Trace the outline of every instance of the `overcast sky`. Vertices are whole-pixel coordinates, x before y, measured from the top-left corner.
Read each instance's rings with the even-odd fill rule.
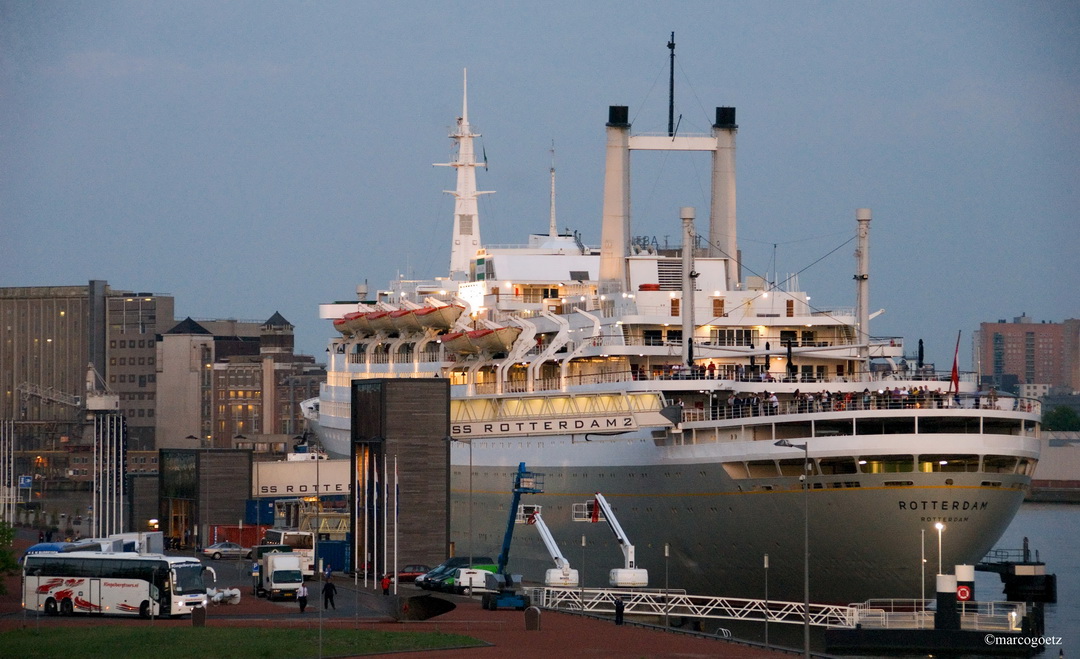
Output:
[[[448,272],[454,172],[431,165],[450,158],[449,130],[460,111],[463,68],[468,68],[470,120],[481,134],[491,170],[480,172],[481,224],[485,243],[523,243],[530,232],[547,232],[551,143],[556,149],[558,225],[579,230],[587,244],[599,244],[606,107],[627,104],[635,133],[666,130],[668,34],[676,32],[676,102],[681,132],[707,132],[717,105],[737,107],[739,238],[748,272],[780,279],[795,271],[818,307],[854,306],[854,243],[855,208],[871,207],[871,309],[886,309],[870,326],[874,336],[904,336],[912,352],[921,337],[938,368],[949,369],[957,333],[962,330],[961,364],[970,364],[970,338],[979,323],[1027,314],[1042,322],[1080,316],[1080,2],[633,2],[245,2],[0,1],[0,286],[76,285],[103,278],[115,288],[175,295],[178,317],[265,319],[278,310],[296,326],[298,348],[321,359],[333,326],[318,317],[318,303],[354,299],[355,286],[366,279],[374,290],[397,276],[429,278]],[[633,234],[679,239],[679,206],[697,206],[700,233],[707,234],[708,155],[634,155]]]

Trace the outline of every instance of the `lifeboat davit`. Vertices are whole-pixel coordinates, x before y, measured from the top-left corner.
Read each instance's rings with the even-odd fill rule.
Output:
[[[522,331],[520,327],[500,327],[493,329],[481,329],[468,332],[469,340],[479,349],[490,353],[507,352]]]
[[[421,326],[437,329],[450,329],[464,310],[464,307],[459,305],[449,305],[438,307],[428,307],[416,310],[414,316]]]
[[[477,348],[470,340],[468,333],[464,332],[454,332],[446,334],[441,337],[440,341],[444,347],[445,351],[455,353],[466,354],[479,352]]]
[[[410,309],[403,309],[395,311],[389,312],[390,319],[394,327],[400,332],[406,333],[409,332],[417,332],[423,329],[415,314],[416,310]]]
[[[394,325],[390,316],[390,312],[384,311],[376,311],[366,314],[366,319],[368,323],[373,331],[384,331],[388,332],[394,330]]]

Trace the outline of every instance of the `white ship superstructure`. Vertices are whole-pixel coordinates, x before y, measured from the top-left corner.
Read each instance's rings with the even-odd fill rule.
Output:
[[[618,560],[618,550],[586,510],[594,492],[602,491],[637,544],[638,564],[658,572],[667,560],[671,586],[706,594],[761,596],[763,555],[771,555],[771,596],[798,600],[802,586],[803,498],[808,497],[812,600],[846,602],[881,596],[918,597],[924,544],[938,521],[946,523],[943,564],[976,562],[991,547],[1017,512],[1038,458],[1039,409],[1034,402],[976,390],[974,382],[905,361],[902,340],[872,337],[869,326],[869,210],[856,211],[856,308],[819,308],[790,280],[782,285],[741,274],[735,258],[735,108],[718,108],[712,135],[672,137],[632,136],[625,107],[610,108],[601,248],[585,247],[576,235],[551,228],[518,247],[479,247],[464,265],[454,257],[447,277],[423,281],[398,280],[372,299],[322,305],[319,313],[339,331],[329,344],[328,379],[318,400],[305,403],[325,450],[340,457],[349,455],[350,389],[353,379],[439,376],[451,379],[452,540],[457,553],[491,554],[499,545],[512,475],[521,461],[546,476],[546,491],[526,502],[541,509],[552,534],[568,545],[584,537],[581,571],[586,582],[598,582]],[[685,239],[680,250],[630,244],[629,159],[636,149],[712,151],[713,165],[708,240],[699,240],[694,209],[673,210]],[[458,141],[455,256],[464,216],[479,235],[475,202],[463,211],[460,201],[475,196],[475,158],[465,107]],[[515,540],[513,571],[541,581],[551,557],[534,533]]]

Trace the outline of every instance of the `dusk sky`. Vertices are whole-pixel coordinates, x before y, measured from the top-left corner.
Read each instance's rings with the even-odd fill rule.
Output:
[[[747,273],[782,279],[795,272],[819,308],[854,306],[854,242],[856,207],[871,207],[871,310],[886,309],[870,326],[874,336],[904,336],[912,353],[920,337],[939,369],[948,370],[959,330],[962,366],[970,365],[971,335],[981,322],[1026,315],[1053,322],[1080,316],[1080,9],[1079,2],[723,2],[511,2],[0,1],[0,286],[80,285],[102,278],[115,288],[175,295],[177,317],[265,320],[278,310],[296,327],[298,349],[321,360],[333,326],[318,317],[318,303],[354,299],[358,282],[382,288],[390,279],[443,277],[448,270],[454,173],[432,165],[450,159],[449,131],[460,112],[463,68],[469,71],[469,115],[491,168],[479,172],[480,214],[482,236],[488,244],[524,243],[529,232],[547,232],[551,143],[556,149],[558,223],[581,232],[585,244],[599,244],[607,107],[627,104],[635,133],[667,130],[668,35],[676,33],[676,110],[682,133],[708,133],[716,105],[737,107],[739,238]],[[698,233],[707,234],[708,155],[648,154],[633,159],[633,234],[679,240],[679,206],[698,207]]]

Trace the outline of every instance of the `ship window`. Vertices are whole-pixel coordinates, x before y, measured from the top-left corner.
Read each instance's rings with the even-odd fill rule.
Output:
[[[876,474],[877,473],[891,473],[910,472],[914,470],[914,460],[912,455],[877,455],[875,456],[861,456],[859,462],[860,468],[862,473]]]
[[[918,419],[919,433],[979,433],[979,420],[974,417],[927,417]]]
[[[1015,473],[1018,462],[1018,458],[1011,456],[988,455],[984,457],[982,471],[988,473]],[[1029,460],[1024,460],[1021,469],[1021,473],[1026,473],[1028,464],[1030,464]]]
[[[975,455],[942,454],[942,455],[927,454],[919,456],[919,472],[973,472],[978,471],[979,463],[979,457]]]
[[[714,317],[722,317],[726,316],[725,309],[725,299],[718,299],[714,298],[712,301],[712,312]]]
[[[804,459],[800,458],[792,458],[790,459],[783,459],[778,461],[781,475],[785,477],[800,477],[804,472]]]
[[[672,298],[670,305],[670,315],[674,317],[679,316],[680,312],[680,298]]]
[[[747,469],[751,478],[766,478],[777,477],[780,475],[774,460],[758,460],[747,462]]]
[[[837,457],[835,458],[824,458],[817,461],[818,467],[822,474],[850,474],[857,473],[857,469],[854,457]]]
[[[820,437],[827,436],[852,435],[854,431],[852,419],[841,419],[843,420],[823,421],[817,421],[814,426],[815,430],[814,436]]]
[[[643,335],[644,345],[649,346],[658,346],[663,344],[662,331],[660,330],[643,330]]]
[[[907,434],[915,432],[915,425],[914,418],[895,418],[879,417],[865,419],[861,418],[856,420],[856,433],[860,435],[895,434]]]

